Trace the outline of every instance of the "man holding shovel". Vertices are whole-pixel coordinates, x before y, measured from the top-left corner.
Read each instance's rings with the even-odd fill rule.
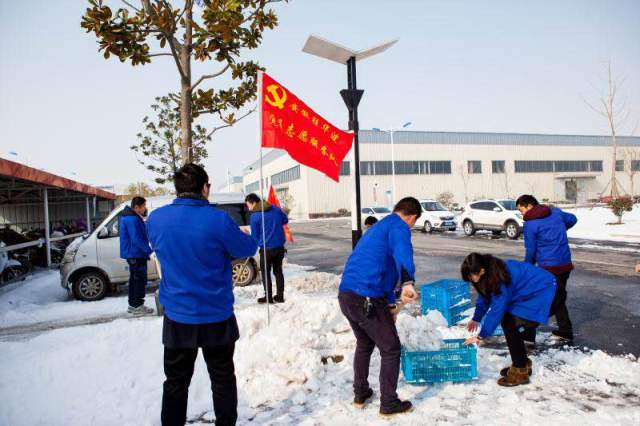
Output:
[[[421,206],[417,199],[408,196],[398,202],[392,214],[383,219],[367,231],[357,245],[348,260],[344,270],[338,296],[341,310],[349,322],[356,338],[356,347],[354,359],[354,406],[362,408],[373,395],[373,391],[369,386],[368,379],[370,359],[374,348],[378,347],[381,355],[380,384],[381,400],[380,413],[383,417],[411,411],[412,402],[399,400],[396,392],[400,366],[400,343],[394,319],[394,315],[396,299],[394,293],[397,284],[402,283],[401,298],[402,303],[411,303],[417,301],[417,294],[414,288],[415,269],[410,231],[421,214]]]

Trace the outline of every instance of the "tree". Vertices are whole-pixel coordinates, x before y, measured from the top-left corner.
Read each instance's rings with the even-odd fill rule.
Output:
[[[446,191],[441,193],[436,196],[436,201],[440,203],[442,205],[449,210],[451,210],[453,206],[454,195],[451,191]]]
[[[192,125],[195,118],[205,114],[213,114],[225,125],[232,125],[237,121],[236,112],[254,99],[257,88],[257,73],[260,68],[256,61],[238,61],[243,49],[255,49],[261,43],[263,31],[277,27],[277,16],[267,5],[275,0],[199,0],[199,16],[194,17],[194,0],[185,0],[182,8],[174,8],[168,0],[141,0],[137,6],[126,0],[121,0],[125,7],[118,8],[115,12],[101,0],[89,0],[89,6],[82,17],[81,26],[88,33],[94,33],[98,40],[99,48],[106,60],[115,55],[121,62],[130,62],[132,66],[144,65],[151,62],[153,58],[163,56],[172,57],[175,63],[180,85],[180,95],[170,94],[170,98],[178,103],[180,115],[181,162],[188,163],[193,161]],[[191,68],[193,60],[203,62],[213,61],[220,64],[220,68],[212,73],[202,75],[193,82]],[[229,76],[236,84],[230,87],[205,90],[199,87],[204,81]],[[156,45],[157,51],[151,51],[151,44]]]
[[[174,172],[184,163],[182,155],[180,132],[180,115],[177,102],[167,96],[155,98],[156,103],[152,104],[151,109],[158,114],[154,122],[146,115],[142,121],[145,130],[137,134],[138,144],[129,148],[135,152],[142,155],[142,158],[138,158],[138,162],[157,175],[155,181],[160,184],[172,181]],[[191,162],[200,163],[207,155],[205,144],[211,140],[211,134],[202,126],[197,123],[192,130],[192,153]]]
[[[617,224],[622,224],[622,217],[624,212],[633,211],[633,201],[631,197],[620,197],[612,199],[608,202],[609,207],[617,218],[618,219]]]
[[[137,196],[147,197],[167,195],[171,194],[173,191],[168,188],[160,186],[153,188],[148,184],[144,182],[136,182],[128,185],[123,195],[118,196],[118,202],[123,202],[131,199]]]
[[[465,202],[466,204],[468,201],[468,190],[469,178],[470,176],[468,172],[468,166],[466,167],[462,164],[458,165],[458,170],[463,183]]]
[[[588,107],[598,114],[606,119],[611,134],[612,148],[612,161],[611,178],[608,184],[604,187],[603,194],[609,186],[610,188],[610,197],[615,198],[620,196],[619,184],[616,176],[617,148],[617,130],[628,118],[629,112],[625,104],[618,96],[618,92],[624,81],[613,76],[611,67],[611,63],[607,63],[607,87],[604,91],[600,93],[597,106],[585,101]]]

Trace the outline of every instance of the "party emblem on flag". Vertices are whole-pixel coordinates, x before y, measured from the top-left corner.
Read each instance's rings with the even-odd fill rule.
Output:
[[[262,147],[285,149],[291,157],[298,162],[322,172],[335,181],[339,181],[340,165],[352,146],[354,135],[339,129],[330,123],[310,108],[295,95],[267,74],[262,72],[262,89],[260,95]]]

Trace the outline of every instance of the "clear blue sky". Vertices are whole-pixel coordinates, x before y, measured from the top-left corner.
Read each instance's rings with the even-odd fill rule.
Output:
[[[635,0],[587,1],[462,1],[296,0],[276,6],[281,25],[265,37],[262,47],[251,53],[279,80],[336,125],[346,127],[347,112],[337,91],[346,87],[346,68],[300,52],[310,32],[357,49],[397,37],[400,41],[393,49],[358,64],[358,84],[365,92],[360,108],[361,128],[386,127],[411,121],[415,130],[607,134],[606,123],[585,106],[582,98],[595,99],[595,87],[604,86],[604,64],[611,59],[616,74],[627,77],[623,92],[633,109],[633,120],[640,118],[640,2]],[[118,184],[151,179],[129,149],[154,97],[179,89],[177,75],[170,57],[161,57],[143,68],[101,58],[94,37],[83,32],[78,23],[87,3],[81,0],[0,1],[0,156],[7,157],[8,150],[18,151],[21,161],[55,172],[95,184]],[[251,118],[233,128],[219,132],[209,147],[209,158],[205,164],[216,186],[224,179],[226,166],[236,175],[258,155],[256,121]],[[219,68],[214,64],[196,67],[194,74]],[[121,5],[118,0],[106,0],[106,4]]]

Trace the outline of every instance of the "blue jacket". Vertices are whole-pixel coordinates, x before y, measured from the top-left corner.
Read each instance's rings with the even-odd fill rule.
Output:
[[[539,266],[552,272],[560,273],[572,269],[571,254],[566,231],[576,224],[577,220],[576,216],[556,208],[551,208],[539,204],[524,215],[524,241],[526,250],[525,261]]]
[[[169,205],[157,209],[152,212],[147,222],[149,237],[160,263],[161,269],[160,300],[168,317],[174,321],[187,324],[200,324],[225,321],[233,314],[234,295],[233,297],[231,262],[232,258],[245,258],[255,254],[257,245],[252,237],[243,233],[228,214],[214,207],[206,200],[179,198]]]
[[[473,320],[479,322],[484,318],[484,322],[479,335],[484,338],[492,335],[497,327],[501,322],[505,312],[510,313],[515,316],[542,324],[546,324],[549,317],[551,304],[555,295],[556,285],[555,278],[551,273],[527,263],[513,260],[506,260],[506,266],[511,278],[511,282],[508,286],[501,282],[500,294],[491,296],[490,300],[479,294],[477,298]]]
[[[343,292],[351,292],[364,297],[386,297],[391,304],[395,302],[394,290],[402,275],[403,281],[414,280],[415,273],[410,228],[396,213],[389,215],[377,223],[363,235],[346,263],[339,290]]]
[[[283,226],[288,223],[288,217],[281,209],[275,206],[265,203],[265,209],[264,213],[265,225],[266,245],[267,249],[283,247],[286,241]],[[262,226],[262,213],[258,206],[252,214],[250,219],[251,235],[257,240],[259,249],[263,247]]]
[[[152,252],[143,219],[128,206],[126,206],[121,215],[119,227],[120,257],[124,259],[148,259]]]

